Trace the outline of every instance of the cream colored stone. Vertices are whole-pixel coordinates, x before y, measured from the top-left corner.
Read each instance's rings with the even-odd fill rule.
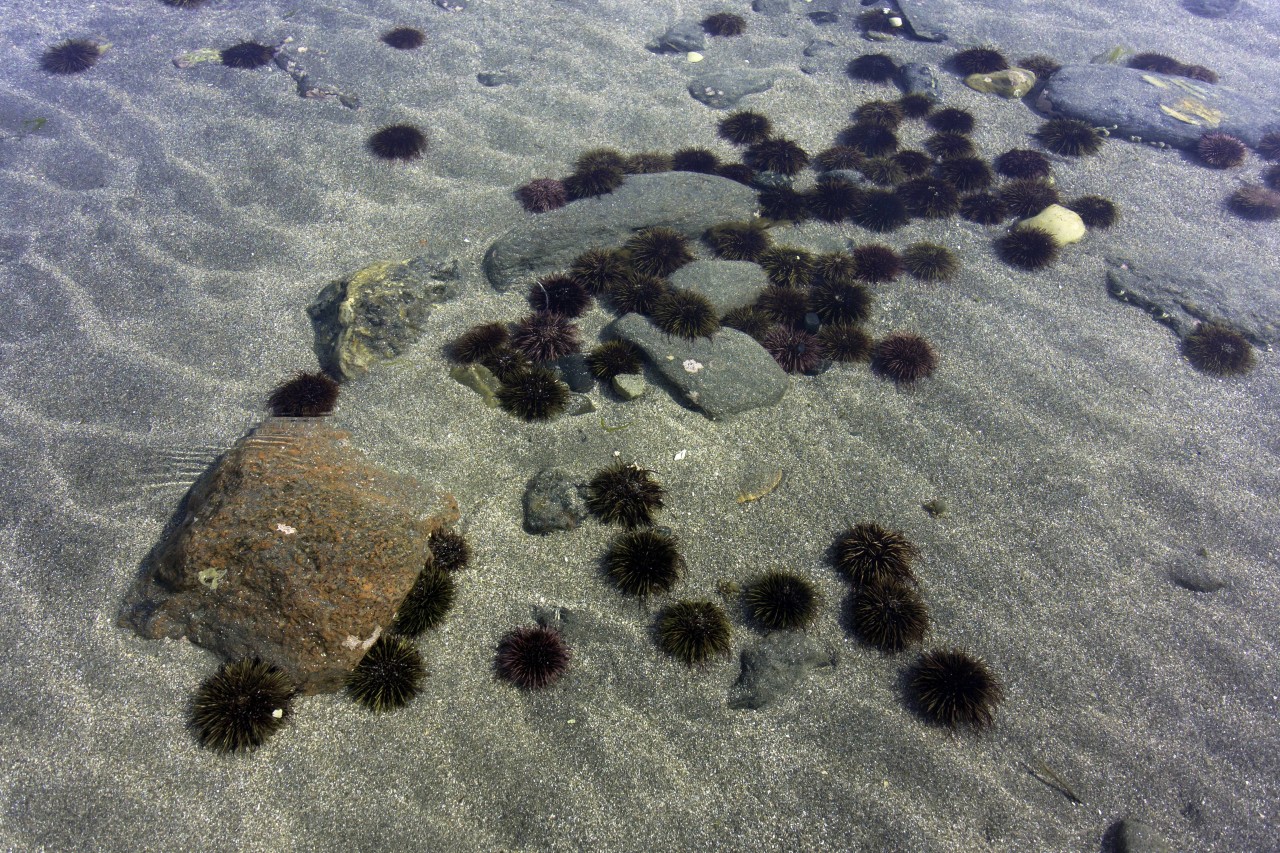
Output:
[[[993,93],[1009,99],[1020,98],[1029,93],[1036,83],[1036,75],[1029,70],[1016,67],[997,72],[972,74],[965,78],[965,84],[979,92]]]
[[[1051,234],[1059,245],[1064,245],[1077,242],[1083,238],[1087,232],[1080,216],[1072,210],[1057,204],[1052,204],[1033,217],[1023,220],[1019,225],[1039,228]]]

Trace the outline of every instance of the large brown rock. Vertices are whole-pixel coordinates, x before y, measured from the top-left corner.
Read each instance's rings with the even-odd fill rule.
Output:
[[[271,418],[238,442],[191,488],[180,525],[153,550],[138,585],[125,603],[122,619],[147,638],[185,637],[230,659],[253,655],[281,667],[308,693],[337,690],[368,647],[387,627],[429,556],[428,534],[457,519],[457,506],[450,495],[425,491],[418,483],[372,466],[351,444],[347,433],[330,428],[323,420]]]

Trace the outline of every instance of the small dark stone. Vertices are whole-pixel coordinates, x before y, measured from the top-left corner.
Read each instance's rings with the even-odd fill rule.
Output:
[[[577,483],[567,470],[560,468],[549,468],[541,471],[530,480],[523,499],[525,530],[530,533],[545,534],[560,530],[573,530],[589,515],[585,500]]]
[[[1126,818],[1113,823],[1104,836],[1104,848],[1112,853],[1172,853],[1173,848],[1169,844],[1153,827],[1131,818]]]
[[[1239,8],[1242,0],[1184,0],[1183,6],[1190,12],[1201,17],[1212,18],[1219,18],[1227,16]]]
[[[939,81],[933,70],[928,66],[918,63],[907,63],[900,67],[898,73],[898,81],[905,94],[915,93],[927,95],[936,102],[941,99],[941,89]]]
[[[583,353],[578,352],[569,354],[559,359],[555,360],[552,364],[570,390],[579,393],[589,392],[594,386],[595,382]]]
[[[705,33],[700,23],[696,22],[683,22],[673,26],[646,46],[651,52],[660,53],[672,52],[677,53],[703,50],[706,45]]]
[[[481,72],[477,74],[477,81],[482,85],[488,87],[496,87],[504,85],[513,85],[519,83],[519,78],[515,73],[504,71],[492,71],[490,72]]]

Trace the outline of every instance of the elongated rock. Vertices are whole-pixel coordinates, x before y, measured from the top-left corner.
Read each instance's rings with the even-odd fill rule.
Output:
[[[500,292],[530,284],[537,278],[568,267],[575,258],[588,248],[619,246],[637,230],[661,225],[672,228],[695,240],[710,226],[725,221],[749,219],[757,207],[755,192],[747,186],[716,176],[687,172],[672,172],[629,176],[623,185],[605,196],[580,200],[558,209],[539,214],[490,244],[483,265],[491,285]]]

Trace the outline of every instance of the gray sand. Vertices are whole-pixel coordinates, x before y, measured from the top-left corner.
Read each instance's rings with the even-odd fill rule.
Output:
[[[606,421],[631,427],[606,433],[597,415],[524,426],[449,379],[442,345],[478,320],[516,317],[523,294],[494,295],[479,267],[489,242],[527,217],[509,193],[530,177],[565,174],[587,144],[635,150],[714,144],[715,113],[687,97],[688,62],[643,49],[670,22],[701,17],[716,4],[478,2],[454,15],[423,2],[329,5],[220,2],[189,12],[144,0],[5,12],[8,49],[0,58],[3,326],[0,390],[3,466],[0,679],[0,846],[52,850],[1094,850],[1113,821],[1136,818],[1178,850],[1274,850],[1280,747],[1276,731],[1279,375],[1271,352],[1248,377],[1216,380],[1190,369],[1169,330],[1105,295],[1104,257],[1120,252],[1223,280],[1277,276],[1280,230],[1231,217],[1219,204],[1237,177],[1197,166],[1180,153],[1115,141],[1098,156],[1054,165],[1064,195],[1109,194],[1124,216],[1040,274],[1016,272],[993,257],[990,230],[957,220],[912,223],[883,242],[939,241],[958,251],[963,272],[945,287],[903,279],[880,288],[873,330],[915,329],[933,340],[942,362],[934,378],[903,391],[855,366],[797,379],[779,406],[714,423],[655,390],[630,405],[597,398]],[[201,750],[184,727],[190,693],[218,662],[187,642],[147,642],[116,626],[118,604],[195,476],[258,419],[271,386],[315,361],[305,306],[326,282],[382,258],[405,258],[430,248],[461,260],[464,296],[436,311],[418,349],[345,388],[336,421],[382,465],[453,490],[476,555],[449,623],[422,643],[431,671],[422,696],[402,712],[376,718],[338,695],[301,699],[289,726],[257,754],[229,759]],[[612,531],[596,523],[542,539],[521,532],[520,499],[527,478],[551,463],[587,473],[618,455],[654,469],[671,494],[662,521],[683,537],[690,569],[680,597],[715,597],[718,583],[785,566],[814,578],[826,599],[811,641],[839,659],[778,704],[755,712],[726,707],[741,650],[760,641],[735,608],[735,655],[691,671],[663,656],[651,641],[652,614],[604,584],[596,564]],[[1122,42],[1214,67],[1226,82],[1278,98],[1280,22],[1252,5],[1223,22],[1190,17],[1176,1],[1062,4],[940,1],[954,23],[951,46],[895,41],[884,48],[900,59],[938,64],[959,45],[992,42],[1014,57],[1039,52],[1077,63]],[[839,617],[848,593],[823,556],[838,531],[867,518],[904,530],[924,553],[919,572],[935,623],[926,647],[962,646],[987,659],[1008,693],[989,731],[954,735],[921,722],[903,703],[902,674],[913,655],[884,656],[852,640]],[[847,58],[878,49],[845,24],[819,28],[799,14],[769,19],[733,3],[751,22],[748,37],[709,43],[704,63],[775,69],[775,88],[745,101],[810,150],[824,148],[857,103],[895,90],[851,81],[840,72]],[[360,111],[300,98],[282,71],[176,70],[170,59],[193,48],[291,36],[318,73],[363,97]],[[492,648],[505,629],[561,608],[576,657],[570,676],[544,695],[525,695],[493,679]],[[946,102],[975,111],[984,155],[1027,144],[1040,119],[1024,106],[976,94],[943,73]],[[402,120],[428,128],[433,150],[409,167],[378,163],[361,148],[372,129]],[[114,44],[99,66],[80,77],[46,77],[35,65],[48,43],[86,34]],[[877,238],[850,226],[808,225],[784,232],[788,242],[823,249]],[[738,480],[755,464],[783,468],[784,485],[758,503],[737,504]],[[375,39],[394,23],[423,26],[429,46],[400,54]],[[815,36],[838,45],[827,72],[800,74],[800,51]],[[1195,594],[1169,580],[1179,567],[1226,581],[1218,593]],[[512,69],[520,84],[484,89],[476,73]],[[1081,798],[1078,805],[1043,780],[1047,766]],[[943,519],[920,509],[935,498],[951,507]]]

